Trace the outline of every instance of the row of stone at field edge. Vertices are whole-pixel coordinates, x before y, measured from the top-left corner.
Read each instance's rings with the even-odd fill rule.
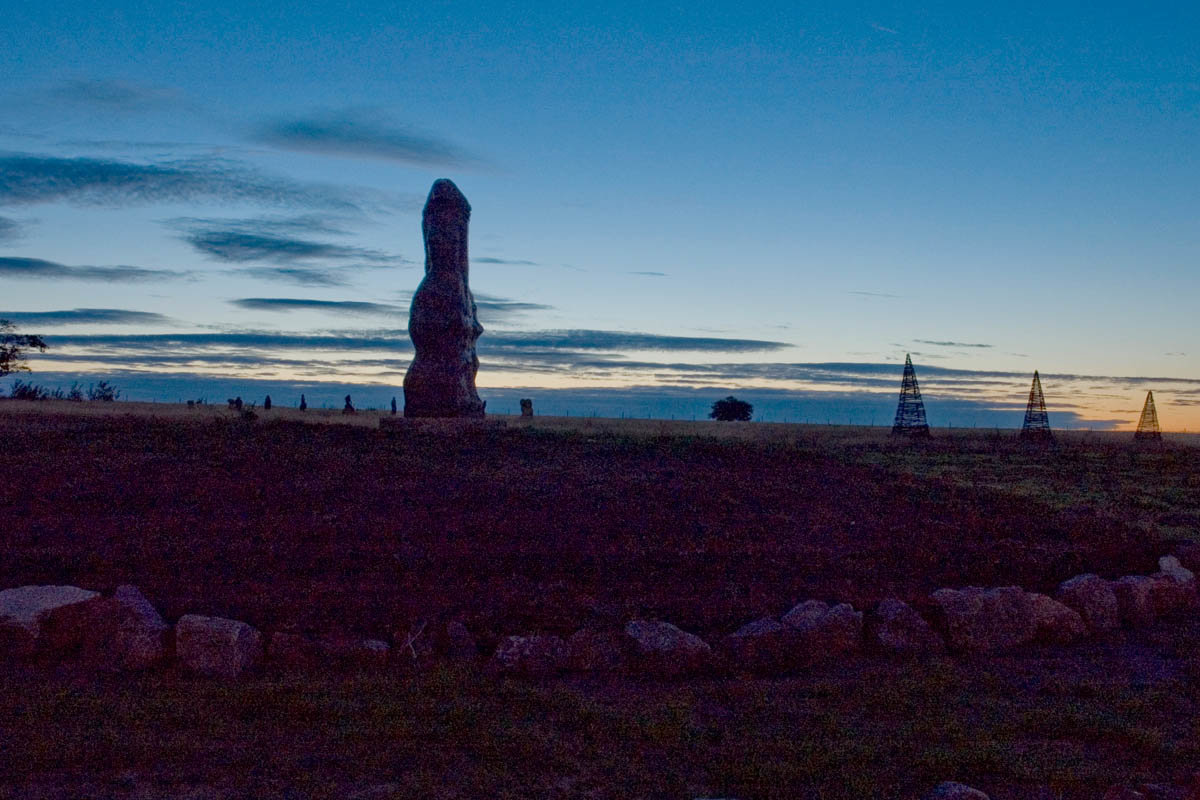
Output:
[[[535,676],[567,671],[613,670],[629,664],[635,671],[670,677],[715,671],[764,675],[787,674],[824,660],[858,652],[910,656],[949,652],[965,654],[998,652],[1031,643],[1069,644],[1126,625],[1140,628],[1164,614],[1197,605],[1196,578],[1172,555],[1159,559],[1160,571],[1151,576],[1126,576],[1112,582],[1088,573],[1061,583],[1053,598],[1016,587],[941,589],[929,596],[924,615],[898,599],[885,599],[865,614],[844,603],[832,605],[816,600],[802,602],[780,617],[755,620],[713,644],[662,621],[630,621],[621,634],[584,629],[565,640],[553,635],[509,636],[502,640],[493,657],[493,668],[508,673]]]
[[[1109,581],[1088,573],[1062,583],[1053,598],[1016,587],[941,589],[929,596],[924,615],[902,601],[886,598],[866,614],[844,603],[832,605],[816,600],[804,601],[780,617],[758,619],[712,644],[663,620],[633,620],[620,631],[584,628],[568,638],[541,634],[503,637],[487,666],[496,673],[536,677],[567,671],[617,671],[668,677],[715,672],[785,674],[829,658],[863,651],[895,655],[996,652],[1035,642],[1066,644],[1125,625],[1142,627],[1164,614],[1197,605],[1196,578],[1173,556],[1163,556],[1158,573]],[[459,621],[434,632],[419,628],[398,637],[395,649],[382,640],[340,636],[317,640],[281,630],[268,639],[244,621],[185,614],[172,629],[136,588],[122,585],[110,597],[72,586],[28,586],[0,591],[0,655],[49,660],[74,659],[103,670],[138,670],[175,660],[186,669],[200,675],[234,678],[265,660],[280,668],[321,668],[332,665],[382,668],[392,659],[417,661],[437,654],[471,662],[479,655],[475,640]]]

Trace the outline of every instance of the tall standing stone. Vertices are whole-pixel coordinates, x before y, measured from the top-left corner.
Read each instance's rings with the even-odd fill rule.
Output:
[[[468,232],[470,204],[451,180],[439,179],[432,186],[423,214],[423,231],[426,253],[425,276],[414,295],[410,309],[409,330],[415,353],[404,379],[405,417],[458,417],[483,418],[485,405],[479,398],[475,385],[478,363],[475,342],[484,330],[477,320],[476,306],[468,282]]]

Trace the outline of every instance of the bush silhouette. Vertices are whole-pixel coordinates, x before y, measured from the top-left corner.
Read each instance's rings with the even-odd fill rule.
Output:
[[[0,318],[0,377],[19,371],[29,372],[29,368],[23,361],[28,350],[36,350],[44,352],[48,347],[39,335],[16,334],[16,328],[10,321]]]
[[[121,392],[106,381],[100,381],[99,383],[89,386],[87,397],[89,401],[112,402],[119,398]]]
[[[724,399],[714,402],[709,417],[719,421],[747,421],[751,420],[753,412],[752,404],[738,399],[731,395]]]

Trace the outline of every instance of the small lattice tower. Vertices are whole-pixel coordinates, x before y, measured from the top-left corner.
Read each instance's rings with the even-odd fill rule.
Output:
[[[1020,435],[1022,439],[1034,441],[1052,441],[1053,438],[1048,419],[1043,392],[1038,371],[1035,370],[1031,387],[1022,430]]]
[[[1148,392],[1134,438],[1138,440],[1161,441],[1161,433],[1152,391]]]
[[[892,434],[914,437],[928,437],[930,432],[920,391],[910,355],[906,354],[902,383]]]

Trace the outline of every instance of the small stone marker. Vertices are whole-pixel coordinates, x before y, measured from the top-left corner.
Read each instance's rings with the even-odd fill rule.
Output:
[[[271,398],[270,395],[267,395],[264,400],[263,407],[264,410],[270,410],[272,406]]]
[[[533,415],[532,399],[525,398],[520,400],[521,417],[532,417]]]
[[[307,409],[307,405],[305,396],[302,392],[299,405],[299,410],[304,411]]]
[[[345,404],[342,413],[345,414],[355,414],[356,411],[351,401],[351,395],[345,395]]]

